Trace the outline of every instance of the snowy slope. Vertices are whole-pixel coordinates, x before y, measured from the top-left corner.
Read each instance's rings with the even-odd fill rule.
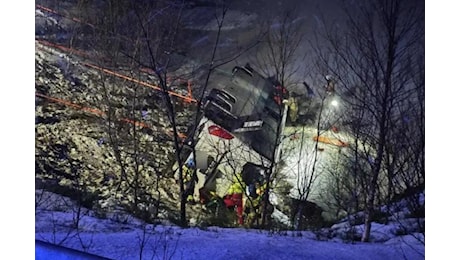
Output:
[[[319,239],[321,234],[308,231],[297,232],[285,231],[268,231],[241,229],[237,228],[229,229],[215,227],[183,229],[166,223],[156,225],[147,225],[136,219],[126,216],[116,222],[114,216],[108,219],[99,219],[90,211],[85,212],[85,216],[80,219],[80,225],[78,231],[70,226],[75,221],[75,210],[63,206],[58,210],[51,210],[41,206],[37,210],[35,226],[36,230],[35,239],[56,244],[113,259],[351,259],[355,260],[362,259],[386,260],[409,259],[413,260],[424,259],[425,252],[424,239],[422,235],[417,233],[401,236],[395,236],[394,231],[398,225],[376,226],[372,234],[373,237],[386,237],[386,242],[364,243],[347,243],[338,238],[346,234],[346,224],[340,224],[321,232],[335,232],[338,237],[330,239],[325,238]],[[49,259],[45,252],[37,251],[36,259]],[[66,206],[72,205],[67,201]],[[52,198],[59,199],[58,195]]]

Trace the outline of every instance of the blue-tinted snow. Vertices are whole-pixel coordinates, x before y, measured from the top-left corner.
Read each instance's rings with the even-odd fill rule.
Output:
[[[37,210],[35,221],[36,230],[35,239],[56,244],[112,259],[140,259],[143,236],[145,243],[141,259],[291,259],[370,259],[374,260],[407,259],[416,260],[425,258],[424,236],[420,234],[414,234],[403,236],[396,236],[394,231],[398,228],[396,222],[392,225],[373,224],[373,231],[371,236],[377,241],[381,240],[386,242],[359,243],[350,243],[344,242],[337,237],[326,241],[317,240],[315,233],[309,231],[295,232],[273,232],[235,228],[231,229],[227,228],[209,227],[204,229],[194,228],[184,229],[176,226],[162,225],[143,225],[142,222],[131,217],[124,218],[124,224],[108,219],[101,219],[94,217],[90,211],[80,220],[79,233],[71,228],[75,214],[71,211],[62,212],[47,210]],[[36,250],[36,259],[50,259],[45,251]],[[346,224],[339,224],[334,227],[334,232],[345,232],[347,228]]]

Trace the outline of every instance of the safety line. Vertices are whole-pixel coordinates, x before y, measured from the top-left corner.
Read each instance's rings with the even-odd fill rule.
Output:
[[[37,4],[36,5],[37,8],[51,13],[65,18],[76,22],[88,25],[95,29],[99,29],[97,27],[92,24],[88,23],[76,18],[67,16],[60,13],[50,8]],[[89,55],[81,51],[71,48],[70,48],[60,45],[55,44],[41,40],[38,41],[42,43],[42,44],[58,48],[65,51],[73,53],[77,53],[82,56],[89,57]],[[197,102],[193,97],[192,93],[191,84],[190,80],[187,81],[187,86],[188,96],[184,100],[189,103],[193,102]],[[153,74],[151,69],[147,68],[141,68],[140,70],[147,73],[152,74]],[[176,92],[168,91],[171,95],[174,95],[182,98],[184,96],[182,96],[178,94],[171,94]],[[131,39],[127,37],[123,36],[122,37],[131,41]]]
[[[81,63],[88,67],[99,70],[108,74],[119,77],[132,82],[151,88],[158,91],[164,91],[160,87],[150,84],[116,72],[85,62]],[[82,56],[89,57],[89,55],[84,52],[77,50],[73,48],[70,48],[60,45],[48,41],[40,40],[36,40],[40,43],[46,46],[57,48],[64,51],[72,53],[76,53]],[[185,100],[187,102],[192,103],[197,103],[197,100],[192,97],[191,90],[191,82],[187,80],[188,96],[181,95],[173,91],[167,91],[168,94],[178,97]],[[149,69],[144,68],[140,71],[146,72],[152,69]]]
[[[35,93],[35,95],[43,98],[47,99],[56,103],[59,103],[73,108],[91,113],[102,117],[107,115],[106,114],[106,113],[98,109],[87,107],[73,103],[72,102],[57,98],[52,97],[42,94],[39,93]],[[145,128],[153,130],[154,129],[146,124],[146,123],[134,120],[127,118],[123,118],[118,121],[120,121],[128,123]],[[185,139],[186,135],[182,133],[178,132],[178,136],[183,139]],[[167,135],[171,137],[174,135],[170,131],[165,133],[167,134]]]
[[[141,81],[125,75],[103,68],[89,63],[83,62],[82,64],[86,66],[106,73],[126,80],[145,86],[154,89],[154,90],[163,91],[160,87]],[[167,93],[171,95],[176,96],[190,102],[197,102],[197,100],[193,98],[179,94],[175,92],[171,91],[167,91]]]
[[[39,39],[36,39],[37,42],[43,45],[50,47],[56,48],[61,50],[67,52],[75,54],[75,53],[81,56],[86,57],[90,57],[88,54],[82,51],[72,48],[66,47],[62,45],[57,44],[47,41]]]
[[[39,93],[35,93],[36,96],[42,97],[50,100],[57,103],[60,103],[73,108],[89,112],[90,113],[95,114],[99,116],[105,116],[105,114],[104,112],[100,110],[82,106],[65,100],[52,97],[44,95]]]
[[[36,6],[37,8],[54,14],[79,23],[85,24],[93,28],[95,28],[95,26],[94,25],[83,21],[77,18],[69,17],[65,15],[59,13],[51,9],[41,5],[37,4]]]

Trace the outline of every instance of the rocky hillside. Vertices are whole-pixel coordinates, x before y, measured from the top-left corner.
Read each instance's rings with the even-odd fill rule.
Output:
[[[145,208],[150,210],[153,205],[160,201],[163,208],[175,209],[178,202],[178,187],[172,178],[171,163],[173,156],[171,129],[161,98],[161,93],[115,76],[111,76],[99,70],[89,68],[81,57],[75,56],[36,41],[36,173],[37,187],[68,192],[72,191],[91,201],[97,197],[94,207],[109,208],[118,205],[128,205],[136,201],[135,196],[146,204]],[[192,105],[177,99],[182,110],[177,111],[177,121],[180,132],[185,133],[190,124]]]
[[[107,36],[104,31],[90,24],[99,18],[89,10],[83,14],[84,7],[65,1],[57,5],[48,1],[41,1],[36,7],[36,50],[35,54],[36,68],[35,74],[36,104],[36,188],[65,194],[104,214],[115,209],[133,211],[138,216],[148,219],[159,217],[176,220],[179,208],[179,188],[174,179],[172,169],[174,158],[172,130],[162,92],[158,90],[157,83],[152,71],[128,57],[129,48],[137,45],[124,37],[117,38],[124,47],[115,50],[109,49],[117,44],[104,42],[102,35],[111,39],[112,35]],[[171,61],[168,72],[168,83],[174,93],[171,97],[174,103],[175,117],[178,132],[184,137],[195,120],[196,106],[188,98],[193,93],[199,93],[199,82],[203,74],[199,64],[176,53],[169,56]],[[187,208],[192,221],[202,217],[201,205],[193,205]],[[81,14],[97,19],[86,23],[80,21]],[[185,76],[194,80],[193,84],[179,79]],[[179,42],[185,45],[186,37]]]

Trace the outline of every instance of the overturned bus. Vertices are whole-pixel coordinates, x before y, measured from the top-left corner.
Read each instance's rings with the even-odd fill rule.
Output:
[[[219,71],[212,74],[209,84],[212,88],[203,103],[202,118],[196,126],[195,135],[188,138],[185,142],[185,146],[183,150],[184,162],[193,160],[197,170],[197,178],[194,187],[193,196],[195,201],[200,201],[200,189],[204,188],[211,191],[223,198],[237,173],[247,175],[248,170],[259,171],[261,176],[274,163],[278,162],[281,152],[280,137],[286,121],[287,108],[283,101],[288,95],[287,91],[273,78],[266,78],[247,65],[243,67],[234,67],[231,73]],[[195,158],[193,158],[193,147],[195,151]]]

